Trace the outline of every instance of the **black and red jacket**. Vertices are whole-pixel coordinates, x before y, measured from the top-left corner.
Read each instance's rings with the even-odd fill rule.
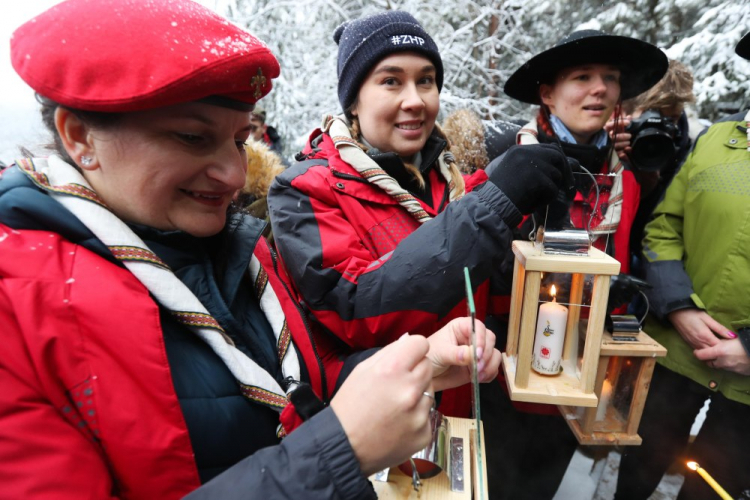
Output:
[[[418,197],[424,209],[434,218],[421,225],[394,199],[374,184],[370,183],[340,157],[330,137],[316,130],[305,152],[309,159],[290,168],[277,178],[271,188],[268,200],[277,247],[287,272],[297,288],[304,306],[325,329],[353,349],[387,345],[405,333],[430,335],[450,320],[467,314],[463,269],[468,266],[472,279],[478,319],[484,319],[488,314],[507,312],[513,259],[510,247],[514,233],[504,220],[520,220],[520,214],[510,200],[480,171],[465,177],[467,195],[448,204],[448,186],[435,165],[447,142],[433,134],[422,151],[422,171],[428,189]],[[466,416],[469,408],[468,389],[464,388],[462,398],[445,394],[441,410],[448,414]],[[371,155],[383,170],[398,180],[405,167],[394,153]]]

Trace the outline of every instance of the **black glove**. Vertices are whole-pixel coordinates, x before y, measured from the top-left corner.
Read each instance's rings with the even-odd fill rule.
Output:
[[[564,185],[565,178],[568,183],[572,183],[572,174],[566,157],[558,146],[550,144],[535,144],[533,145],[513,146],[502,156],[493,161],[487,168],[488,177],[510,200],[522,214],[529,214],[537,207],[549,204],[557,196],[559,188]]]
[[[650,284],[640,279],[630,275],[622,273],[611,278],[608,304],[607,311],[610,312],[623,305],[630,303],[639,291],[644,291],[653,287]]]
[[[576,194],[576,187],[572,173],[580,169],[580,163],[575,159],[567,156],[567,160],[570,170],[565,170],[563,174],[563,179],[556,197],[547,205],[538,206],[534,212],[535,220],[536,225],[544,225],[546,230],[562,230],[574,228],[570,215],[570,210]],[[571,174],[566,177],[569,172]]]

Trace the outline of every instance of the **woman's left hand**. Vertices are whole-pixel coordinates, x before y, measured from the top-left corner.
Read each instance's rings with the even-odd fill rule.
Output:
[[[456,318],[428,338],[430,348],[427,357],[431,360],[433,368],[433,387],[437,391],[456,387],[471,382],[471,318]],[[495,347],[496,338],[494,333],[487,329],[483,323],[477,320],[476,327],[478,370],[478,378],[480,382],[488,382],[496,378],[501,360],[501,354]]]
[[[750,357],[742,345],[739,339],[720,340],[717,344],[710,347],[694,350],[694,354],[697,359],[704,361],[711,367],[734,372],[746,376],[750,376]]]

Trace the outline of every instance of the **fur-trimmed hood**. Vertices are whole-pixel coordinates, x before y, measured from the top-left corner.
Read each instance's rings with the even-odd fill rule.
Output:
[[[248,165],[245,185],[241,191],[242,195],[247,196],[250,200],[254,200],[265,197],[274,178],[284,170],[280,157],[264,144],[257,141],[248,141],[245,147],[248,158]]]

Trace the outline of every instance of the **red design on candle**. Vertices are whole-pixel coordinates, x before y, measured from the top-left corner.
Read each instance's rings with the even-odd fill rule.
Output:
[[[549,358],[550,356],[550,351],[547,347],[543,347],[540,353],[543,358]]]

